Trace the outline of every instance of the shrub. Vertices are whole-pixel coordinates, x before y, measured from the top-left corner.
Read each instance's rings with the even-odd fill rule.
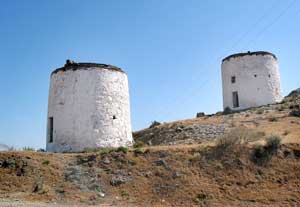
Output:
[[[300,117],[300,110],[292,110],[289,114],[290,116],[299,117]]]
[[[120,194],[122,197],[128,197],[129,195],[129,193],[127,191],[123,190],[122,190]]]
[[[4,160],[1,164],[0,166],[3,168],[16,168],[17,166],[16,160]]]
[[[257,164],[264,165],[268,163],[271,159],[273,155],[277,153],[279,146],[281,142],[281,138],[273,135],[268,138],[267,138],[265,146],[261,145],[258,145],[254,147],[252,154],[252,161]]]
[[[250,142],[256,141],[262,137],[266,135],[264,134],[266,133],[257,131],[243,127],[242,127],[231,130],[228,134],[223,135],[217,142],[217,146],[220,146],[225,148],[233,146],[242,144],[246,144]]]
[[[283,111],[287,108],[286,105],[281,105],[275,108],[277,109],[275,110],[279,111]]]
[[[92,154],[92,155],[85,156],[81,156],[81,155],[76,158],[78,158],[77,161],[78,164],[84,164],[90,162],[92,162],[96,160],[96,155]]]
[[[198,206],[207,206],[206,203],[207,198],[208,200],[208,196],[204,193],[200,192],[202,193],[199,193],[196,195],[195,202]]]
[[[279,136],[273,135],[267,138],[267,142],[265,147],[268,152],[272,154],[276,153],[278,149],[281,142],[281,138]]]
[[[268,120],[271,122],[277,122],[278,120],[278,118],[274,117],[270,117]]]
[[[223,112],[224,115],[227,115],[233,113],[233,111],[228,107],[226,107]]]
[[[95,189],[96,192],[101,193],[102,191],[100,187],[98,186],[96,186]]]
[[[262,132],[259,132],[254,130],[243,127],[239,128],[238,128],[234,129],[227,134],[224,135],[217,140],[216,146],[212,152],[211,151],[210,156],[212,156],[212,158],[218,158],[222,157],[225,153],[230,151],[232,153],[234,152],[238,157],[244,145],[249,143],[250,142],[256,141],[266,135]]]
[[[49,165],[50,163],[50,161],[49,160],[45,160],[41,163],[44,165]]]
[[[264,109],[258,109],[256,112],[256,114],[263,114],[264,113]]]
[[[133,151],[136,156],[142,154],[146,153],[144,152],[146,151],[142,148],[135,148],[137,149],[133,149],[135,150]]]
[[[144,146],[145,145],[144,142],[140,141],[136,141],[133,146],[135,148],[140,148]]]
[[[125,154],[128,152],[128,148],[124,147],[120,147],[116,149],[116,152],[121,152]]]
[[[264,146],[262,145],[256,145],[253,150],[251,159],[252,159],[253,162],[257,164],[261,164],[260,165],[267,162],[270,158],[270,154],[266,151]]]
[[[114,151],[114,149],[112,148],[101,148],[99,151],[99,153],[101,156],[107,154],[108,154]]]

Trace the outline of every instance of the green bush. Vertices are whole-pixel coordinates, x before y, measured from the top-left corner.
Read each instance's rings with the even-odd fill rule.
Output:
[[[127,191],[123,190],[122,190],[120,194],[122,197],[128,197],[129,195],[129,193]]]
[[[256,114],[263,114],[264,113],[264,109],[258,109],[256,112]]]
[[[268,163],[271,159],[273,155],[277,153],[279,147],[281,142],[281,138],[273,135],[268,138],[267,137],[266,143],[263,147],[263,145],[258,145],[254,147],[252,154],[252,158],[251,158],[253,162],[260,165],[264,165]]]
[[[108,154],[114,151],[114,149],[112,148],[101,148],[99,151],[99,153],[101,156],[107,154]]]
[[[288,106],[281,104],[283,105],[281,105],[277,107],[276,108],[277,111],[283,111],[288,108],[286,107]]]
[[[281,142],[281,138],[279,136],[273,135],[267,138],[267,142],[265,146],[266,150],[273,154],[276,153],[279,147]]]
[[[49,160],[45,160],[41,163],[44,165],[49,165],[50,163],[50,161]]]
[[[139,155],[146,153],[144,152],[146,151],[142,148],[135,148],[134,151],[133,151],[136,156]]]
[[[128,148],[124,147],[120,147],[116,149],[116,152],[124,152],[122,153],[127,154],[128,150]]]
[[[145,145],[144,142],[140,141],[136,141],[133,146],[135,148],[140,148],[144,146]]]

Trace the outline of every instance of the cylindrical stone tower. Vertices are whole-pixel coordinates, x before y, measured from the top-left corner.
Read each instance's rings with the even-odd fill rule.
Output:
[[[130,119],[130,108],[127,76],[121,69],[111,65],[90,63],[75,63],[68,60],[64,67],[59,68],[52,72],[51,76],[48,109],[47,134],[47,139],[46,150],[52,152],[80,152],[87,148],[113,147],[128,146],[133,143]]]
[[[276,56],[272,53],[261,51],[256,52],[252,52],[233,54],[223,59],[222,64],[222,73],[223,95],[223,108],[229,108],[233,110],[240,110],[270,104],[282,101],[280,77],[278,65]]]

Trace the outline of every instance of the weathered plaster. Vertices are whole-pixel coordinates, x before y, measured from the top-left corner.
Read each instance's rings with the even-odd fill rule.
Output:
[[[238,110],[270,104],[282,101],[281,88],[280,77],[278,65],[275,55],[266,52],[262,54],[258,53],[243,53],[242,55],[230,56],[226,58],[222,61],[222,73],[223,95],[223,105],[224,109],[228,107],[234,110]],[[239,107],[233,109],[233,103],[232,92],[238,91],[239,101]],[[231,82],[231,77],[236,76],[236,82],[234,83]]]
[[[72,69],[62,70],[56,70],[51,76],[48,109],[48,119],[53,116],[53,142],[49,144],[49,123],[48,123],[46,151],[57,152],[79,152],[86,148],[127,146],[132,144],[132,136],[130,118],[130,108],[127,75],[121,71],[102,69],[96,65],[77,65],[76,70]]]

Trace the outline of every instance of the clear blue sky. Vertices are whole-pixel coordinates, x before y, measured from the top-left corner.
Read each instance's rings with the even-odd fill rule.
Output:
[[[300,67],[300,0],[253,0],[249,1],[235,0],[224,1],[220,0],[105,0],[43,0],[1,0],[0,19],[0,142],[18,147],[29,146],[37,148],[45,147],[47,103],[50,73],[55,69],[64,65],[66,59],[72,59],[78,62],[92,62],[112,64],[121,67],[128,73],[130,86],[132,119],[133,130],[137,130],[148,126],[154,119],[163,122],[194,117],[197,112],[213,113],[222,109],[222,97],[220,73],[221,59],[229,54],[244,51],[266,50],[278,55],[284,96],[292,89],[300,87],[299,71]]]

